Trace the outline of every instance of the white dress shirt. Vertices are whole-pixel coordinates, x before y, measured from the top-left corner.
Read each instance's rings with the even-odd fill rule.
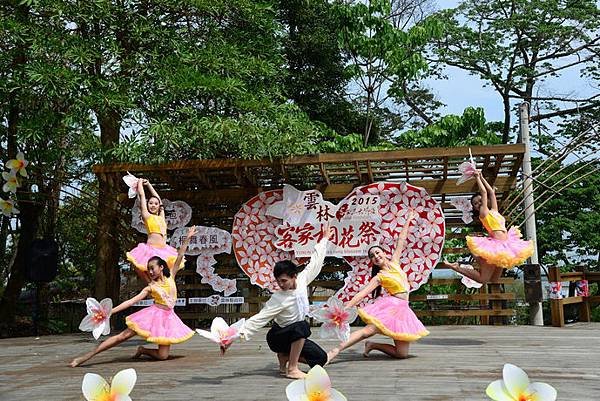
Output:
[[[307,287],[317,276],[320,272],[324,261],[328,239],[323,239],[316,245],[311,257],[310,261],[303,271],[298,274],[296,280],[296,289],[290,290],[281,290],[274,292],[261,311],[257,314],[246,320],[244,325],[240,331],[241,335],[247,340],[259,330],[272,320],[281,327],[285,327],[291,324],[304,320],[309,311],[309,304],[307,292]]]

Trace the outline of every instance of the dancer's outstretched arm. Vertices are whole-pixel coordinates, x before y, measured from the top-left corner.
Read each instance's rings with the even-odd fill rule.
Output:
[[[483,175],[479,174],[481,175],[479,175],[483,184],[485,188],[489,199],[490,199],[491,205],[492,210],[498,211],[498,206],[495,191],[493,187],[489,184]]]
[[[182,244],[178,250],[178,254],[173,266],[171,273],[174,279],[181,266],[180,266],[183,260],[186,251],[190,241],[191,237],[196,234],[197,230],[196,226],[191,226],[193,227],[188,228],[188,231],[184,240]]]
[[[480,191],[481,199],[482,204],[479,211],[481,218],[484,218],[489,213],[488,202],[488,193],[487,189],[483,183],[482,177],[480,171],[476,171],[475,174],[476,180]]]
[[[144,179],[139,179],[138,182],[137,188],[139,204],[141,212],[143,219],[147,219],[150,215],[150,214],[147,208],[147,201],[145,192],[144,187]]]
[[[406,242],[411,222],[419,215],[413,210],[410,210],[405,224],[399,236],[397,244],[392,256],[391,260],[394,264],[398,264],[401,256],[402,252],[406,246]]]
[[[323,227],[323,236],[320,242],[316,245],[309,262],[302,272],[298,274],[298,280],[307,285],[315,279],[321,271],[324,261],[328,242],[333,233],[333,229],[328,225]]]
[[[128,308],[137,302],[138,302],[147,298],[150,292],[150,288],[151,287],[147,286],[137,295],[132,298],[128,300],[123,302],[114,308],[112,310],[112,314],[114,314]]]
[[[365,297],[372,292],[380,285],[380,281],[378,277],[375,277],[370,280],[370,282],[348,302],[345,305],[346,308],[354,307],[356,305]]]

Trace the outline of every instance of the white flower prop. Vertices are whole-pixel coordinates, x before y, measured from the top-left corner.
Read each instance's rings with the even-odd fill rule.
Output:
[[[230,326],[220,317],[217,317],[213,319],[210,332],[205,330],[196,329],[196,332],[200,335],[222,346],[230,345],[234,340],[240,336],[240,331],[246,320],[242,319]]]
[[[323,323],[320,330],[321,338],[336,338],[342,341],[348,341],[350,334],[350,324],[357,318],[358,313],[356,308],[345,309],[341,300],[334,296],[328,299],[325,305],[310,314],[318,321]]]
[[[91,401],[133,401],[129,396],[137,380],[137,375],[135,369],[131,368],[120,371],[113,377],[111,385],[101,376],[93,373],[89,373],[85,374],[82,384],[82,391],[86,400]]]
[[[16,193],[17,189],[20,185],[17,177],[15,172],[11,170],[10,174],[9,172],[4,172],[2,173],[2,177],[5,181],[3,188],[2,188],[4,192],[7,192]]]
[[[496,401],[555,401],[557,397],[557,391],[551,386],[545,383],[530,383],[528,376],[523,370],[516,366],[511,364],[505,364],[503,368],[503,380],[498,380],[489,384],[486,390],[487,396]]]
[[[331,387],[331,382],[327,373],[321,366],[315,365],[308,373],[306,377],[295,381],[289,384],[286,388],[286,394],[289,401],[347,401],[346,397],[338,391]]]
[[[450,204],[462,212],[462,219],[465,224],[470,224],[473,220],[473,207],[469,198],[460,197],[462,198],[456,198],[450,201]]]
[[[465,182],[474,177],[475,173],[477,170],[475,164],[471,162],[463,162],[463,163],[459,165],[458,169],[461,174],[461,175],[458,180],[457,179],[456,185],[460,185]]]
[[[469,154],[470,156],[469,161],[461,163],[458,168],[459,172],[461,173],[461,177],[457,181],[456,185],[460,185],[465,182],[474,177],[477,170],[476,165],[471,152],[471,150],[469,147]]]
[[[11,217],[11,215],[21,213],[16,209],[14,201],[10,199],[1,199],[0,197],[0,213],[7,217]]]
[[[110,332],[110,324],[109,320],[112,310],[112,299],[106,298],[99,302],[93,298],[87,298],[86,302],[87,312],[88,313],[82,320],[78,328],[83,331],[92,331],[93,335],[96,340],[102,335],[108,335]]]
[[[30,163],[24,159],[24,155],[23,152],[17,152],[16,159],[12,159],[6,162],[5,167],[11,170],[11,171],[15,176],[18,172],[23,178],[28,176],[26,169],[26,166]]]
[[[123,179],[123,180],[129,188],[128,193],[128,197],[131,198],[135,198],[137,195],[137,188],[139,179],[130,173],[128,172],[126,173],[128,174],[121,178]]]

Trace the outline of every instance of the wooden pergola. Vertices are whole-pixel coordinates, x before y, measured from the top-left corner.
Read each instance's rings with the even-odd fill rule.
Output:
[[[425,189],[442,204],[448,227],[463,227],[462,213],[449,203],[453,198],[471,195],[477,191],[476,181],[472,180],[456,186],[459,176],[458,165],[469,159],[469,147],[454,148],[432,148],[390,151],[306,155],[280,159],[242,160],[238,159],[188,160],[154,165],[132,164],[117,164],[97,165],[92,169],[99,179],[119,186],[119,202],[128,210],[134,202],[125,195],[127,188],[120,179],[128,171],[137,176],[149,179],[161,196],[172,201],[183,200],[193,209],[192,224],[218,227],[231,231],[234,216],[243,204],[259,192],[279,188],[288,183],[299,189],[319,189],[325,198],[334,202],[344,197],[355,187],[381,181],[406,182]],[[491,184],[495,186],[501,206],[511,191],[515,189],[525,150],[523,143],[510,145],[476,146],[470,148],[476,163]],[[489,323],[489,316],[513,316],[515,311],[506,308],[505,301],[515,300],[515,294],[503,293],[502,285],[513,281],[504,277],[500,282],[484,287],[476,294],[449,294],[448,302],[471,302],[467,310],[432,310],[416,311],[421,316],[443,317],[450,316],[477,316],[482,323]],[[245,317],[257,311],[260,303],[267,299],[248,281],[243,293],[249,308],[235,310],[229,316],[233,318]],[[207,285],[200,283],[199,276],[190,268],[182,273],[186,282],[178,287],[188,296],[206,296],[212,293]],[[200,318],[206,319],[233,311],[200,309],[197,305],[177,312],[190,326]],[[221,276],[240,277],[241,272],[233,256],[223,255],[216,270]],[[101,209],[114,224],[129,225],[129,216],[117,216]],[[317,281],[312,283],[321,288],[338,289],[343,283],[339,281]],[[450,284],[457,283],[457,279],[430,279],[427,285]],[[444,253],[464,253],[466,248],[445,248]],[[415,295],[410,298],[416,301],[430,302],[426,295]],[[323,272],[340,271],[340,266],[324,266]],[[478,309],[473,311],[473,301]],[[317,296],[312,300],[324,300]],[[126,228],[130,234],[135,230]],[[459,236],[451,233],[447,236]]]
[[[171,200],[184,200],[192,206],[195,217],[202,221],[230,219],[244,202],[261,191],[279,188],[285,183],[301,189],[319,189],[327,200],[339,200],[348,194],[354,187],[380,181],[405,182],[424,188],[442,204],[448,225],[461,225],[460,214],[449,202],[453,197],[469,195],[477,191],[476,183],[472,180],[456,186],[459,175],[457,166],[469,158],[469,147],[452,148],[432,148],[391,151],[323,154],[299,156],[281,159],[242,160],[238,159],[188,160],[154,165],[132,164],[116,164],[98,165],[93,168],[94,174],[120,177],[129,172],[149,179],[162,196]],[[500,203],[515,188],[525,149],[523,144],[479,146],[470,148],[478,167],[496,188]]]

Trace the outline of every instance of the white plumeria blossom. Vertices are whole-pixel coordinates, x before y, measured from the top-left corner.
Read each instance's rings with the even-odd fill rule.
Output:
[[[96,340],[102,335],[108,335],[110,332],[110,323],[109,319],[112,312],[113,304],[111,298],[106,298],[99,302],[93,298],[86,298],[87,315],[82,320],[78,328],[83,331],[91,331]]]
[[[326,304],[322,307],[315,310],[311,314],[316,320],[323,323],[320,330],[321,338],[336,338],[342,341],[348,341],[350,334],[350,325],[358,316],[357,308],[345,308],[343,302],[334,296],[329,298]]]
[[[528,376],[521,368],[511,364],[505,364],[503,368],[503,380],[498,380],[489,384],[486,390],[487,396],[496,401],[555,401],[557,397],[557,391],[551,386],[545,383],[530,383]]]
[[[196,332],[200,335],[222,346],[225,346],[230,344],[240,336],[240,331],[245,323],[245,319],[242,319],[230,326],[220,317],[215,317],[212,322],[210,331],[196,329]]]
[[[15,203],[13,200],[9,199],[4,199],[0,198],[0,213],[7,217],[11,217],[14,214],[18,214],[21,212],[15,207]]]
[[[331,387],[331,382],[327,373],[321,366],[315,365],[308,373],[305,378],[294,381],[286,387],[286,394],[289,401],[347,401],[347,398],[343,394]]]
[[[14,175],[19,174],[24,177],[29,177],[26,170],[26,166],[30,163],[26,160],[25,160],[23,152],[17,152],[16,159],[12,159],[6,162],[5,167],[11,170]]]
[[[461,175],[458,180],[457,179],[456,185],[460,185],[465,182],[474,177],[476,170],[477,172],[476,165],[471,161],[468,161],[461,163],[458,168],[458,169],[461,174]]]
[[[82,391],[86,400],[91,401],[132,401],[129,395],[134,387],[137,380],[137,375],[135,369],[130,368],[118,372],[113,378],[111,385],[102,377],[98,374],[90,373],[85,374],[82,384]]]
[[[127,172],[126,176],[122,177],[123,180],[129,188],[128,191],[128,197],[131,198],[135,198],[137,195],[138,178],[131,174],[131,173]]]
[[[19,181],[16,175],[16,172],[11,170],[11,172],[2,172],[2,178],[3,178],[5,182],[2,188],[4,192],[16,193],[17,192],[17,188],[20,187]]]

